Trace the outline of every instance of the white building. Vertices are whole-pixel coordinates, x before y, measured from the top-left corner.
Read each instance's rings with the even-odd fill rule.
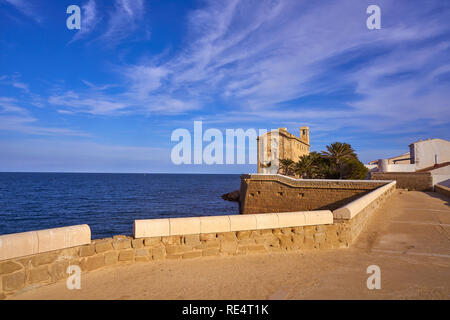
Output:
[[[450,161],[450,142],[446,140],[440,139],[428,139],[428,140],[416,142],[410,145],[410,154],[411,164],[415,164],[415,171],[427,168],[430,168],[436,165],[443,164]]]
[[[450,164],[450,142],[443,139],[429,139],[425,140],[420,140],[409,145],[410,152],[388,159],[378,159],[380,160],[370,162],[367,166],[372,172],[409,172],[426,171],[431,170],[436,167],[441,167],[448,163]]]

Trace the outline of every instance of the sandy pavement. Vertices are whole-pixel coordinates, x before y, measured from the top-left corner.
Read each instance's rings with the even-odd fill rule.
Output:
[[[394,196],[373,214],[368,225],[352,248],[317,251],[289,252],[240,256],[203,258],[187,260],[167,260],[136,264],[127,264],[105,268],[82,275],[81,290],[68,290],[64,280],[55,284],[27,290],[9,298],[14,299],[289,299],[450,299],[450,199],[433,193],[397,190]],[[381,290],[368,290],[366,284],[369,275],[366,271],[369,265],[378,265],[381,270]]]

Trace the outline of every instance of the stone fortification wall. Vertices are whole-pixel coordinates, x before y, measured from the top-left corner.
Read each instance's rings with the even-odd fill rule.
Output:
[[[250,174],[241,176],[240,196],[240,213],[247,214],[274,212],[298,211],[321,210],[334,210],[387,183],[384,181],[354,180],[296,179],[280,175]]]
[[[431,172],[422,172],[394,173],[392,172],[388,173],[384,173],[375,172],[371,173],[371,180],[395,180],[397,183],[397,188],[413,190],[424,191],[433,191],[433,178]]]

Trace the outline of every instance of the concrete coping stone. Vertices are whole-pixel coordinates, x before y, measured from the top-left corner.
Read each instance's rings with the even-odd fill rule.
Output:
[[[239,214],[241,215],[232,215],[228,216],[230,220],[230,231],[241,231],[252,230],[256,230],[257,226],[256,215],[251,214],[243,215]]]
[[[333,215],[335,219],[351,219],[373,202],[375,200],[382,195],[387,191],[392,188],[396,186],[396,181],[390,181],[389,183],[376,189],[365,195],[333,211]]]
[[[333,188],[344,189],[362,189],[373,190],[383,185],[390,183],[393,180],[350,180],[328,179],[302,179],[276,174],[245,174],[241,175],[241,179],[255,182],[259,181],[266,182],[274,182],[294,188],[323,189]]]
[[[320,210],[318,211],[292,212],[252,214],[236,215],[209,216],[182,218],[152,219],[138,220],[134,220],[134,238],[166,236],[196,234],[226,232],[269,229],[310,225],[333,224],[333,213],[329,210]]]
[[[79,225],[33,231],[12,234],[0,235],[0,261],[20,257],[51,251],[78,246],[91,243],[91,231],[88,225],[85,224]]]
[[[165,218],[161,219],[153,219],[139,220],[135,220],[133,224],[133,229],[134,237],[136,238],[149,237],[153,237],[166,236],[170,234],[170,224],[169,219]]]
[[[298,179],[293,177],[287,176],[281,174],[261,173],[251,173],[249,174],[245,174],[242,176],[247,176],[251,178],[266,177],[274,177],[272,178],[277,179],[284,180],[282,179],[289,180],[299,182],[329,182],[341,184],[350,183],[357,183],[364,184],[362,183],[374,184],[378,184],[385,183],[387,184],[393,181],[391,180],[350,180],[328,179]]]
[[[204,217],[200,217],[200,233],[209,233],[226,232],[230,232],[231,230],[231,222],[229,216],[202,216]]]
[[[189,217],[185,218],[169,218],[170,230],[170,235],[183,235],[196,234],[200,234],[200,217]]]

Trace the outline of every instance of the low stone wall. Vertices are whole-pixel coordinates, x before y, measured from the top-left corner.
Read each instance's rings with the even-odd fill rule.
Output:
[[[341,229],[348,230],[349,234],[348,238],[351,244],[357,239],[361,232],[368,222],[371,214],[396,191],[396,182],[392,181],[386,185],[377,189],[366,195],[350,203],[345,206],[333,211],[334,223],[337,224],[342,224]]]
[[[249,214],[269,212],[275,212],[321,210],[334,210],[387,183],[386,181],[354,180],[297,179],[279,175],[251,174],[251,175],[241,175],[240,200],[240,213],[245,214]]]
[[[375,172],[371,173],[371,180],[395,180],[397,183],[397,188],[413,190],[424,191],[433,191],[433,181],[432,176],[430,172],[403,173],[392,173],[394,172],[386,173]]]
[[[81,246],[2,261],[0,261],[0,299],[28,288],[51,284],[68,278],[66,271],[69,265],[76,265],[80,267],[83,273],[111,266],[130,263],[146,262],[154,260],[173,259],[187,259],[212,256],[223,256],[295,250],[313,250],[333,248],[347,248],[351,245],[352,234],[347,224],[337,224],[242,231],[145,238],[135,239],[130,237],[120,236],[94,241],[88,245]]]
[[[450,188],[447,187],[439,184],[436,184],[434,187],[434,191],[445,196],[450,197]]]
[[[209,216],[203,217],[177,218],[140,220],[135,220],[134,225],[134,234],[135,238],[162,236],[167,236],[197,234],[224,232],[270,229],[289,227],[305,226],[327,224],[333,224],[333,215],[331,211],[327,210],[319,211],[295,212],[270,213],[266,214],[242,215]]]
[[[73,244],[69,238],[60,237],[59,249],[0,260],[0,300],[27,289],[62,281],[70,276],[67,272],[69,266],[79,266],[83,273],[122,264],[145,262],[168,259],[188,259],[212,256],[224,256],[297,250],[310,250],[348,248],[357,238],[375,209],[395,191],[395,181],[385,185],[333,212],[328,210],[303,212],[288,212],[263,214],[164,219],[136,220],[134,226],[135,237],[118,236],[91,241],[87,244],[64,248],[60,246]],[[41,246],[46,248],[50,238],[42,238]],[[80,233],[86,232],[81,228]]]
[[[333,213],[334,218],[339,219],[351,219],[359,214],[370,205],[377,204],[381,201],[387,196],[392,194],[396,187],[396,183],[397,182],[393,181],[381,187],[380,187],[365,195],[351,202],[340,208],[336,209]]]
[[[40,253],[87,244],[91,242],[91,232],[89,226],[85,224],[66,227],[49,229],[19,233],[4,235],[0,235],[0,261],[2,260],[30,255]]]

